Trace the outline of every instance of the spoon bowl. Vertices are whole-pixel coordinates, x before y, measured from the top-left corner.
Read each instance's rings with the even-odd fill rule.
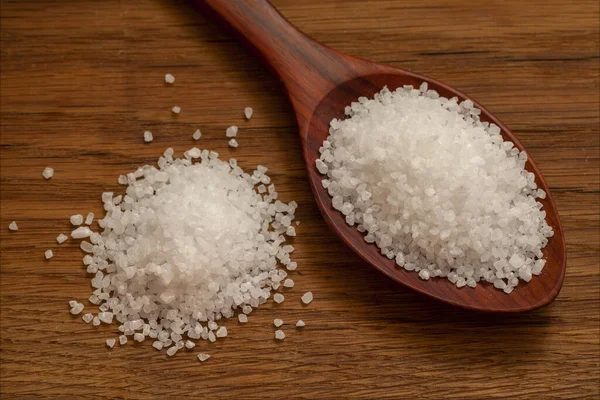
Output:
[[[554,301],[562,286],[566,264],[565,241],[557,210],[549,189],[533,159],[529,156],[525,168],[534,174],[537,185],[547,193],[546,199],[539,199],[547,215],[546,220],[555,232],[542,252],[546,264],[541,274],[527,283],[521,282],[509,295],[487,283],[480,283],[474,288],[458,288],[444,277],[422,281],[415,272],[410,272],[396,266],[394,261],[383,256],[376,245],[367,243],[362,233],[347,224],[342,214],[332,207],[331,197],[321,183],[324,178],[316,169],[315,160],[320,157],[319,149],[329,133],[329,123],[333,118],[344,119],[344,108],[362,96],[371,98],[385,86],[392,90],[407,84],[417,88],[425,81],[428,87],[446,98],[456,97],[461,101],[469,99],[481,110],[480,120],[498,125],[504,139],[512,142],[521,152],[525,148],[510,131],[483,106],[456,89],[430,78],[404,70],[348,56],[315,41],[297,30],[266,0],[205,0],[197,2],[203,11],[224,21],[239,34],[264,60],[283,84],[295,112],[311,187],[322,215],[332,230],[356,253],[365,261],[392,279],[414,290],[453,305],[475,310],[491,312],[521,312],[538,308]]]

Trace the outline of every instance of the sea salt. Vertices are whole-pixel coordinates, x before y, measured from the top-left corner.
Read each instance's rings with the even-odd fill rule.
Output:
[[[313,296],[312,292],[307,292],[301,297],[301,301],[305,304],[309,304],[313,300]]]
[[[273,300],[277,303],[282,303],[285,299],[285,298],[282,294],[278,293],[276,293],[273,298]]]
[[[144,142],[149,143],[153,141],[153,136],[152,132],[148,131],[145,131],[143,135],[144,141]]]
[[[43,170],[42,174],[45,179],[49,179],[53,177],[54,173],[54,169],[49,167],[47,167]]]
[[[289,278],[284,281],[283,286],[287,288],[291,288],[294,287],[295,284],[293,280]]]
[[[14,231],[18,231],[18,229],[19,229],[17,224],[16,221],[12,221],[9,225],[9,230]]]
[[[285,334],[282,330],[279,330],[275,331],[275,339],[280,340],[284,340],[286,335]]]
[[[179,106],[175,106],[172,108],[172,112],[176,114],[179,114],[181,112],[181,108]]]
[[[239,314],[238,317],[238,321],[241,323],[246,323],[248,322],[248,318],[247,315],[243,314]]]
[[[90,313],[87,313],[83,315],[82,318],[83,321],[88,324],[93,320],[94,316]]]
[[[416,272],[424,281],[436,277],[446,277],[459,287],[475,287],[477,282],[486,281],[509,294],[521,279],[526,281],[534,270],[541,271],[545,263],[541,251],[553,234],[538,199],[546,195],[538,190],[533,175],[525,169],[527,154],[516,149],[512,143],[503,141],[500,128],[494,124],[482,123],[479,118],[480,110],[470,101],[443,98],[423,84],[418,90],[408,86],[392,92],[385,88],[372,99],[362,97],[346,108],[346,119],[330,121],[330,134],[323,143],[315,167],[324,177],[322,184],[331,196],[333,207],[342,213],[347,223],[363,233],[365,241],[377,245],[384,256],[395,260],[397,267]]]
[[[172,74],[168,73],[165,76],[165,82],[169,84],[170,84],[174,83],[175,79],[175,78]]]
[[[250,107],[246,107],[244,110],[244,114],[246,119],[249,120],[252,118],[253,113],[253,109]]]
[[[200,139],[202,135],[200,129],[198,129],[193,133],[192,137],[194,140],[198,140]]]
[[[83,216],[79,214],[75,214],[77,215],[73,215],[70,217],[70,221],[73,226],[78,226],[82,224],[83,222]]]
[[[235,141],[237,140],[233,138],[229,140],[228,145],[233,148],[237,148],[239,145],[237,141]]]
[[[68,238],[69,237],[61,233],[57,236],[56,241],[60,244],[61,244],[67,240]]]
[[[231,138],[236,137],[238,131],[238,127],[234,125],[232,125],[226,129],[226,137]]]
[[[46,250],[44,254],[46,259],[51,259],[53,256],[53,251],[51,250]]]
[[[283,325],[283,320],[279,319],[280,318],[276,318],[275,320],[274,318],[274,325],[275,327],[279,327]]]
[[[91,213],[88,213],[85,219],[84,223],[87,225],[91,225],[93,221],[95,216],[94,213],[90,212]]]
[[[197,357],[201,362],[203,362],[207,360],[211,357],[209,354],[203,353],[199,353]]]
[[[305,327],[305,322],[302,320],[298,320],[296,324],[296,327]]]

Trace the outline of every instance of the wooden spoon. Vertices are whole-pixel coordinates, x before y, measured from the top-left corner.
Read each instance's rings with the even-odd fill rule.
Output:
[[[203,11],[228,23],[262,58],[283,84],[295,112],[311,187],[323,217],[337,235],[364,260],[394,280],[419,292],[451,304],[469,309],[493,312],[520,312],[534,309],[552,302],[560,291],[565,273],[566,257],[565,242],[556,207],[546,183],[532,158],[528,160],[526,168],[535,174],[537,185],[547,193],[547,197],[541,201],[547,214],[547,222],[555,232],[543,252],[547,262],[541,274],[527,283],[522,283],[509,295],[487,283],[478,284],[476,288],[458,288],[445,278],[421,280],[416,273],[396,267],[394,261],[382,256],[375,245],[366,243],[361,233],[345,223],[343,215],[332,207],[331,198],[321,184],[322,177],[315,168],[315,161],[319,156],[319,148],[328,134],[329,123],[334,118],[344,118],[344,107],[362,96],[372,97],[386,85],[392,90],[403,85],[418,86],[427,81],[429,88],[448,98],[457,97],[461,101],[470,98],[457,90],[433,79],[400,69],[348,56],[313,40],[295,28],[266,0],[194,0]],[[485,108],[473,100],[475,106],[481,109],[481,120],[496,124],[501,128],[504,139],[512,141],[519,150],[525,149],[509,130]]]

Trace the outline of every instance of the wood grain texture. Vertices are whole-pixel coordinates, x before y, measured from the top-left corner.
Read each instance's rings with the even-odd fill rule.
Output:
[[[322,185],[323,175],[318,172],[314,161],[320,157],[319,150],[329,135],[330,123],[333,119],[345,119],[344,108],[362,96],[372,98],[386,86],[392,90],[407,85],[417,88],[426,81],[429,88],[447,99],[457,97],[459,102],[470,99],[481,112],[480,120],[498,126],[504,139],[510,141],[521,151],[525,150],[520,142],[504,124],[474,99],[448,85],[416,73],[346,55],[315,41],[296,29],[266,0],[197,0],[197,7],[212,19],[217,19],[239,34],[259,55],[282,82],[295,113],[309,181],[321,214],[332,230],[343,242],[366,262],[392,279],[421,293],[450,304],[478,311],[495,312],[525,312],[547,305],[555,299],[562,287],[566,264],[566,249],[563,231],[556,206],[545,180],[530,154],[526,164],[526,169],[534,174],[537,185],[547,194],[545,199],[538,199],[544,207],[547,222],[554,233],[543,250],[543,257],[546,262],[543,272],[528,284],[522,284],[508,296],[489,284],[478,285],[473,289],[457,290],[456,286],[446,279],[421,280],[416,273],[398,268],[395,261],[384,256],[375,244],[367,244],[362,233],[346,223],[344,215],[333,207],[330,194]]]
[[[312,37],[345,53],[416,71],[451,84],[476,98],[511,128],[535,159],[553,192],[565,231],[569,259],[564,286],[557,300],[547,307],[521,315],[482,315],[450,307],[402,288],[363,263],[328,231],[310,191],[292,111],[275,79],[233,37],[178,1],[53,1],[1,2],[1,143],[0,394],[2,398],[270,398],[533,398],[599,398],[600,370],[599,103],[598,2],[585,0],[572,5],[559,1],[489,1],[482,4],[432,0],[417,2],[402,0],[359,1],[273,0],[283,15]],[[247,326],[229,325],[230,336],[214,344],[199,343],[194,352],[168,359],[145,343],[106,350],[102,342],[116,333],[114,327],[95,328],[68,314],[67,300],[88,298],[90,289],[75,243],[56,245],[56,234],[69,231],[68,217],[75,212],[101,214],[100,192],[118,189],[116,177],[156,158],[169,145],[179,154],[194,144],[190,136],[198,126],[203,130],[202,146],[236,157],[244,168],[266,163],[283,199],[298,201],[300,225],[294,243],[299,268],[283,305],[268,303],[252,314]],[[240,125],[239,149],[229,150],[223,131],[232,123]],[[273,340],[272,318],[283,318],[288,338],[281,344]],[[307,289],[315,292],[315,301],[306,308],[298,300]],[[40,175],[45,166],[55,167],[55,177],[46,182]],[[252,121],[243,121],[243,108],[249,104],[256,110]],[[152,130],[156,140],[147,146],[142,141],[143,130]],[[208,362],[200,365],[194,357],[200,351],[213,354]],[[166,71],[177,76],[173,87],[163,84]],[[21,229],[14,234],[6,229],[11,220],[17,220]],[[291,326],[299,317],[308,323],[302,332]],[[42,252],[51,247],[56,257],[45,262]],[[173,104],[183,107],[180,116],[170,115]]]

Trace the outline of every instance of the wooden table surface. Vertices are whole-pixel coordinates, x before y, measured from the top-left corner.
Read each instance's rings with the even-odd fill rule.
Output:
[[[283,14],[307,34],[343,52],[424,73],[461,89],[483,103],[513,130],[536,160],[552,190],[564,225],[568,251],[568,266],[564,286],[556,301],[543,309],[520,315],[486,315],[460,310],[420,296],[396,284],[363,263],[330,234],[311,197],[291,109],[274,77],[231,36],[180,1],[157,0],[129,1],[31,0],[1,2],[1,273],[0,277],[1,367],[0,395],[3,399],[56,398],[97,399],[265,398],[366,399],[600,398],[599,149],[599,6],[597,0],[570,2],[559,0],[491,0],[486,2],[391,0],[273,0]],[[179,154],[194,145],[191,135],[199,126],[204,134],[198,145],[235,157],[248,169],[260,163],[268,166],[282,199],[298,201],[300,225],[294,243],[299,269],[291,274],[296,284],[282,305],[266,304],[250,315],[249,324],[228,323],[230,336],[213,344],[201,341],[193,352],[181,351],[171,359],[151,348],[150,342],[106,349],[104,339],[117,336],[115,326],[91,327],[68,313],[68,299],[85,300],[86,311],[94,310],[86,300],[91,291],[76,242],[56,245],[56,235],[70,230],[68,219],[73,213],[101,212],[100,192],[119,189],[116,177],[155,160],[170,145]],[[240,125],[239,149],[229,149],[223,132],[230,123]],[[283,318],[287,339],[274,342],[272,318]],[[313,304],[303,308],[298,298],[309,289],[316,295]],[[244,106],[253,106],[256,115],[248,122],[241,117]],[[46,182],[40,174],[46,165],[55,168],[55,176]],[[151,144],[143,144],[142,133],[151,129],[155,139]],[[173,87],[163,84],[167,71],[177,77]],[[213,356],[203,365],[194,356],[201,351]],[[292,327],[299,317],[308,323],[302,331]],[[6,229],[13,219],[20,225],[17,233]],[[54,249],[55,257],[46,262],[44,250]],[[176,104],[183,109],[178,117],[169,110]]]

